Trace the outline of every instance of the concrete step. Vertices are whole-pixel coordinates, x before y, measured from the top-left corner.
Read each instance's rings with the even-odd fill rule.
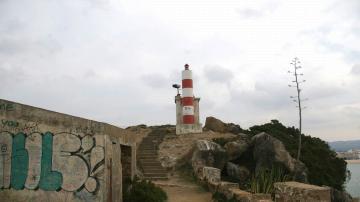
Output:
[[[158,158],[156,157],[139,157],[138,159],[141,161],[158,161]]]
[[[146,171],[144,174],[147,173],[153,173],[166,174],[166,170],[159,168],[161,169],[157,168],[159,169],[152,169],[146,168]],[[144,169],[145,171],[145,168],[143,168]]]
[[[157,150],[139,150],[138,153],[141,154],[143,153],[147,154],[154,153],[152,154],[157,154],[158,153]]]
[[[144,177],[167,177],[167,174],[165,173],[144,173]]]
[[[144,152],[149,153],[150,152],[157,153],[157,150],[153,149],[145,149],[141,150],[140,148],[139,153]]]
[[[143,154],[147,155],[150,154],[154,155],[158,155],[157,151],[153,150],[142,150],[144,151],[140,151],[139,150],[138,155]]]
[[[158,161],[158,160],[157,156],[141,156],[143,157],[139,157],[137,158],[141,161],[146,160],[144,161],[149,160],[147,161],[151,160],[154,161]]]
[[[139,162],[143,165],[144,164],[157,162],[158,163],[160,162],[156,159],[139,159]]]
[[[160,170],[164,170],[165,172],[165,168],[164,168],[160,165],[145,165],[141,164],[141,167],[144,168],[149,169]]]
[[[158,155],[157,151],[140,151],[139,150],[138,155],[143,155],[141,154],[148,155]]]
[[[156,158],[139,158],[137,159],[141,162],[158,162],[160,161]]]
[[[143,139],[141,143],[142,144],[150,144],[157,143],[163,141],[161,139],[153,138],[149,139]]]
[[[148,150],[153,151],[157,151],[157,148],[155,147],[139,147],[139,151],[150,151]]]
[[[152,150],[156,151],[158,148],[156,147],[139,147],[139,151],[146,150]]]
[[[167,177],[144,177],[144,179],[153,181],[156,180],[166,180],[169,178]]]
[[[161,168],[161,163],[157,162],[143,162],[142,160],[141,165],[143,166],[147,166],[145,167],[150,166],[160,166]]]
[[[138,159],[142,159],[149,158],[157,159],[158,157],[158,155],[154,155],[152,154],[148,155],[146,154],[141,154],[143,155],[138,155]]]
[[[164,170],[166,169],[162,167],[161,164],[155,165],[146,165],[142,164],[140,165],[144,168],[151,169],[159,169]]]

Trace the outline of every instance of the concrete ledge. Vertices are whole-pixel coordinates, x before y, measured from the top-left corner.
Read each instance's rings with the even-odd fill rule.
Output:
[[[279,182],[274,184],[275,194],[275,200],[278,202],[288,202],[293,201],[304,202],[308,201],[317,202],[330,202],[331,200],[331,189],[328,187],[321,187],[313,185],[306,184],[295,182]]]

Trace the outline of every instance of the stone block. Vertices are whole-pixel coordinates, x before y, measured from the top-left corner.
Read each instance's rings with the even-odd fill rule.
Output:
[[[236,183],[229,182],[223,181],[221,181],[218,186],[218,187],[217,191],[224,194],[225,195],[227,199],[229,199],[233,198],[234,194],[231,190],[234,189],[238,189],[239,187],[240,186]]]
[[[229,191],[232,192],[232,195],[237,201],[242,202],[271,202],[272,200],[271,195],[269,194],[252,194],[248,192],[241,190],[238,188],[230,188]]]
[[[203,167],[202,176],[202,180],[206,180],[204,181],[216,183],[220,182],[221,176],[221,170],[217,168],[211,167]]]
[[[306,184],[295,182],[279,182],[274,184],[275,194],[275,201],[280,202],[289,202],[293,201],[304,202],[310,201],[315,202],[330,202],[331,200],[331,192],[330,188],[326,187],[321,187],[313,185]]]
[[[238,201],[241,202],[251,202],[252,194],[248,192],[241,190],[238,188],[230,188],[229,191],[232,192],[233,197]]]
[[[272,202],[272,199],[270,194],[252,194],[252,202]]]

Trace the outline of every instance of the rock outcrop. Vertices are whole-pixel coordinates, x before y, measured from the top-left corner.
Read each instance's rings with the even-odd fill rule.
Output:
[[[250,175],[250,171],[244,166],[240,166],[230,162],[227,162],[226,169],[227,174],[228,176],[241,182],[245,181]]]
[[[191,160],[191,164],[196,175],[201,176],[201,174],[203,167],[207,166],[208,167],[214,167],[222,170],[224,167],[228,159],[226,151],[219,145],[213,142],[205,140],[197,140],[195,146],[194,146],[192,155]]]
[[[249,149],[250,144],[249,141],[248,142],[246,138],[242,138],[235,141],[233,141],[226,143],[224,147],[227,152],[228,156],[229,156],[229,160],[232,160],[236,159],[242,155],[245,151]]]
[[[262,169],[270,169],[275,163],[282,165],[293,175],[295,175],[295,179],[302,182],[307,182],[307,169],[305,165],[301,162],[297,162],[297,160],[291,157],[282,142],[275,138],[270,135],[263,132],[252,137],[251,141],[251,145],[253,149],[253,156],[256,162],[255,172],[259,172]]]
[[[336,189],[332,188],[331,189],[331,201],[335,201],[335,202],[339,201],[344,202],[354,202],[358,199],[353,199],[351,195],[345,191],[340,191]]]
[[[225,133],[230,133],[237,134],[241,132],[242,132],[242,130],[240,126],[232,123],[225,123],[220,120],[215,118],[216,117],[207,117],[206,120],[204,128],[204,130],[211,130],[216,132]]]

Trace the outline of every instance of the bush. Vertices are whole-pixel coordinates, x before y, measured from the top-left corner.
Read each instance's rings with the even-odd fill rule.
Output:
[[[224,194],[219,192],[216,192],[212,194],[212,198],[214,202],[237,202],[237,201],[234,197],[231,199],[227,199],[225,195]]]
[[[125,181],[123,187],[123,198],[125,202],[164,202],[167,200],[167,196],[165,192],[160,188],[155,186],[151,181],[141,180],[140,180],[136,178],[132,181],[128,179],[126,180]]]
[[[301,156],[300,160],[306,165],[309,171],[308,176],[309,183],[321,186],[324,185],[333,187],[339,190],[343,190],[347,175],[346,162],[342,159],[336,157],[336,153],[330,149],[329,145],[321,139],[309,136],[302,135],[302,141]],[[250,127],[250,134],[255,135],[261,132],[265,132],[282,141],[290,155],[294,158],[296,158],[298,145],[299,130],[292,127],[286,127],[276,120],[272,120],[270,123]]]
[[[253,175],[253,176],[250,183],[250,188],[252,193],[256,193],[273,194],[274,188],[274,183],[288,181],[289,177],[286,173],[285,169],[279,166],[273,166],[271,170],[265,169],[261,170],[257,175]]]

